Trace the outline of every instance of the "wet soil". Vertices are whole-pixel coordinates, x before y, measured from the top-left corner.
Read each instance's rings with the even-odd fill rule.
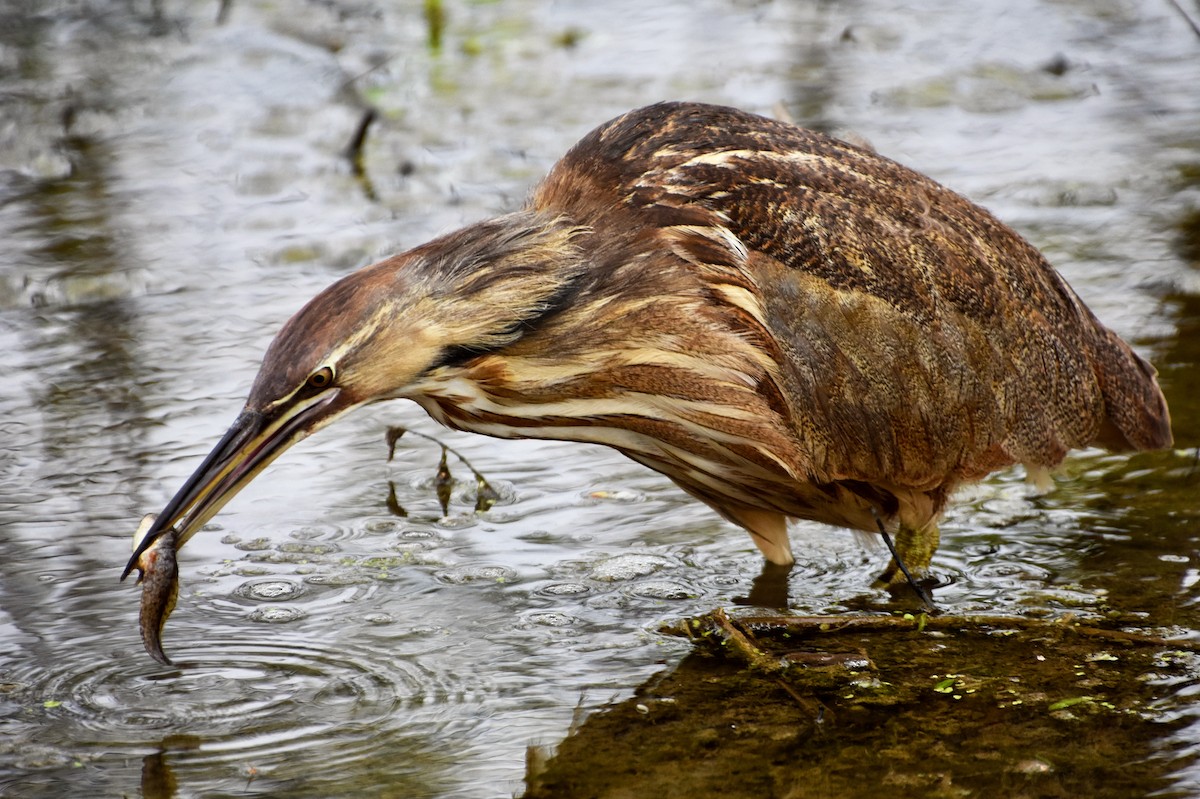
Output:
[[[1178,755],[1160,743],[1187,723],[1160,702],[1183,682],[1195,683],[1195,646],[1062,621],[939,619],[935,625],[895,617],[716,621],[711,615],[682,625],[698,640],[696,652],[625,701],[597,712],[559,746],[556,756],[531,768],[526,799],[648,797],[877,797],[882,793],[900,796],[1111,797],[1188,795],[1172,788],[1174,774],[1195,758]]]

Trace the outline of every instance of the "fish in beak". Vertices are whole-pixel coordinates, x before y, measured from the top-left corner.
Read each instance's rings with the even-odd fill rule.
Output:
[[[136,568],[143,589],[140,619],[142,639],[148,653],[163,665],[171,665],[161,646],[161,631],[174,605],[178,590],[178,570],[174,553],[245,486],[288,447],[324,426],[347,409],[339,400],[341,392],[333,388],[265,411],[244,410],[217,445],[157,516],[147,516],[135,537],[134,551],[121,577],[122,581]]]

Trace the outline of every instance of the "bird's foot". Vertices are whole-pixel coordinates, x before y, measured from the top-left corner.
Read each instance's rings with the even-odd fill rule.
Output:
[[[894,544],[881,519],[876,515],[878,529],[892,557],[887,567],[874,583],[875,588],[885,588],[896,597],[906,585],[920,599],[926,613],[939,613],[932,597],[931,590],[939,585],[937,581],[925,576],[940,537],[936,525],[919,530],[900,525]]]

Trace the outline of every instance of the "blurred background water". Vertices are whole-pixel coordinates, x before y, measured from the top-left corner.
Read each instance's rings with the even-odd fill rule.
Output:
[[[0,795],[505,797],[520,792],[527,747],[561,740],[580,712],[618,698],[687,652],[687,645],[655,633],[660,623],[721,606],[746,593],[761,561],[750,540],[655,475],[598,446],[496,441],[441,431],[414,406],[398,403],[366,410],[291,450],[183,550],[181,599],[164,638],[181,670],[165,672],[144,654],[137,636],[137,590],[117,582],[139,516],[159,509],[236,416],[269,338],[304,301],[345,272],[479,218],[515,208],[554,161],[590,128],[627,109],[666,98],[721,102],[863,140],[982,203],[1041,247],[1101,318],[1156,363],[1173,409],[1178,450],[1133,458],[1084,453],[1069,461],[1055,493],[1034,498],[1014,472],[969,489],[948,516],[934,570],[949,583],[938,602],[955,613],[1120,613],[1195,638],[1199,576],[1196,460],[1200,341],[1200,39],[1180,10],[1200,19],[1200,7],[1160,0],[1016,0],[1000,4],[730,0],[576,3],[535,0],[346,0],[302,1],[6,0],[0,18],[0,345],[7,358],[0,411]],[[794,530],[793,606],[812,613],[888,608],[888,598],[866,588],[886,558],[842,531],[804,524]],[[450,461],[461,484],[445,517],[433,491],[438,447],[406,436],[390,463],[383,433],[393,423],[443,437],[500,489],[502,502],[474,515],[471,474]],[[367,106],[376,109],[359,176],[344,153]],[[1200,790],[1200,773],[1180,771],[1179,790]],[[1190,752],[1196,735],[1163,743]]]

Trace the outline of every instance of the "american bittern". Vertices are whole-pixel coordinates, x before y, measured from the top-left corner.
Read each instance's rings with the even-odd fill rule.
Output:
[[[1073,449],[1097,444],[1116,451],[1161,448],[1172,442],[1167,408],[1151,367],[1096,319],[1038,251],[984,210],[922,175],[869,151],[787,124],[724,107],[670,102],[630,112],[589,133],[555,166],[522,210],[478,223],[348,275],[318,295],[288,321],[269,348],[245,407],[229,431],[159,516],[128,566],[169,529],[180,546],[285,448],[357,406],[388,399],[411,398],[444,426],[500,437],[561,439],[606,444],[668,477],[750,534],[770,564],[791,564],[787,519],[809,519],[869,532],[885,525],[912,567],[926,569],[938,541],[936,522],[954,488],[1016,463],[1039,475]]]

